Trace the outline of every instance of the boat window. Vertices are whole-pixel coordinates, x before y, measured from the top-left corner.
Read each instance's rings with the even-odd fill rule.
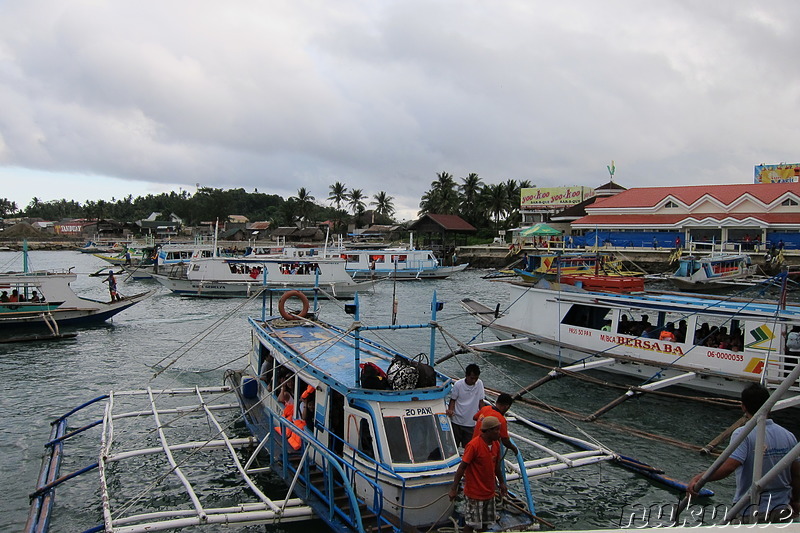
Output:
[[[600,330],[607,324],[607,319],[610,319],[611,308],[582,305],[583,304],[574,304],[568,311],[562,321],[563,324]]]
[[[729,320],[724,317],[707,315],[701,315],[697,317],[697,328],[694,334],[694,343],[698,346],[703,346],[729,350],[736,352],[743,351],[744,334],[741,322],[738,320]]]
[[[343,254],[342,257],[348,262],[352,263],[356,263],[360,262],[360,257],[359,255],[351,254]]]
[[[374,441],[371,429],[367,419],[363,418],[360,422],[359,433],[359,451],[360,451],[369,457],[374,459],[375,456],[373,443]]]
[[[433,415],[423,415],[425,416],[406,417],[405,420],[411,446],[413,463],[443,460],[443,454],[437,426],[437,421]]]
[[[407,260],[407,256],[405,255],[392,255],[391,259],[392,263],[399,262],[406,262]]]
[[[404,435],[404,431],[401,417],[384,417],[384,425],[387,436],[397,436],[393,438],[387,438],[390,454],[393,462],[400,463],[411,463],[405,439],[400,437]]]

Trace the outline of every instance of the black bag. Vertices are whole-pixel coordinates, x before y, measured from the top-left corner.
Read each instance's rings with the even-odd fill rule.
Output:
[[[433,367],[428,362],[428,356],[424,353],[419,353],[414,359],[408,362],[418,371],[418,377],[416,387],[420,388],[436,386],[436,373]]]

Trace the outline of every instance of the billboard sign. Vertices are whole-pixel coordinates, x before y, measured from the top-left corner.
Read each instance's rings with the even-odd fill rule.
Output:
[[[595,195],[592,187],[576,186],[572,187],[534,188],[525,188],[521,189],[521,207],[558,207],[574,205],[578,204]]]
[[[778,165],[761,165],[755,166],[755,183],[795,183],[800,182],[800,163],[796,164],[789,164],[783,163]]]

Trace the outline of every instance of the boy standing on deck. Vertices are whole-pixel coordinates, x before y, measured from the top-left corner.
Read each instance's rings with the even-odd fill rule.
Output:
[[[472,438],[475,425],[474,416],[483,404],[485,393],[483,383],[479,378],[480,372],[478,365],[473,363],[467,366],[465,372],[465,377],[455,382],[452,389],[450,401],[447,410],[447,414],[452,419],[454,435],[457,445],[465,447]]]

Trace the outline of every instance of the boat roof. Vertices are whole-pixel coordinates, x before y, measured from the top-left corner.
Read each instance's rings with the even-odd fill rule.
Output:
[[[689,307],[693,309],[702,308],[705,313],[712,314],[716,313],[727,314],[780,316],[784,319],[800,319],[800,306],[791,305],[781,308],[774,302],[759,300],[664,291],[648,291],[622,294],[586,291],[561,284],[541,283],[535,288],[556,291],[561,290],[565,299],[575,295],[589,295],[592,301],[598,303],[605,303],[617,306],[647,308],[682,308]],[[515,281],[511,284],[522,286],[531,286],[523,282]]]
[[[361,397],[394,401],[406,401],[412,396],[417,397],[424,396],[431,399],[441,397],[449,393],[452,378],[436,372],[437,386],[405,390],[378,390],[362,388],[356,384],[356,364],[371,362],[379,366],[386,372],[395,356],[405,358],[402,354],[360,335],[358,351],[354,336],[346,330],[326,323],[309,320],[286,321],[277,316],[264,321],[250,317],[250,322],[262,338],[268,341],[293,363],[299,372],[303,372],[351,397]]]

